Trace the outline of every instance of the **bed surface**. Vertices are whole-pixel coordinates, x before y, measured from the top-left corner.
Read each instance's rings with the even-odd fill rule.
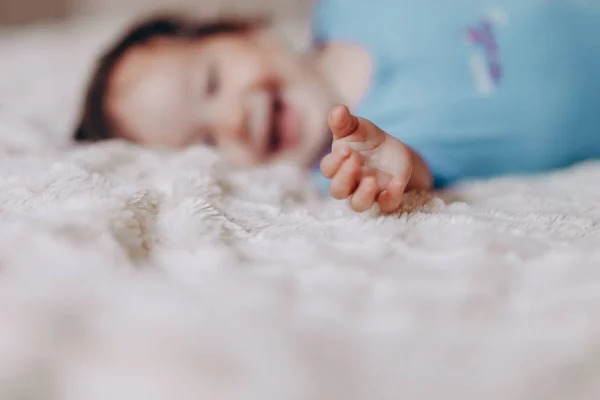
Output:
[[[343,202],[321,199],[300,171],[281,167],[241,171],[231,168],[209,149],[193,148],[177,154],[142,149],[119,142],[73,149],[68,140],[76,115],[76,106],[91,60],[113,32],[104,25],[73,24],[65,27],[40,26],[23,32],[0,32],[0,398],[91,399],[327,399],[600,399],[600,163],[588,163],[547,176],[467,183],[452,191],[430,195],[410,194],[401,213],[387,217],[353,214]]]

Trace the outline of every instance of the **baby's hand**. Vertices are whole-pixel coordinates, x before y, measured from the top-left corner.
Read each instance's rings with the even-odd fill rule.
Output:
[[[369,121],[352,115],[346,106],[340,106],[333,109],[330,114],[328,123],[334,137],[331,153],[324,158],[321,164],[321,170],[324,176],[331,179],[330,192],[333,197],[339,200],[349,198],[352,209],[358,212],[363,212],[371,208],[377,202],[382,212],[388,213],[397,210],[401,205],[404,192],[408,185],[413,171],[413,160],[412,151],[400,141],[380,129]]]

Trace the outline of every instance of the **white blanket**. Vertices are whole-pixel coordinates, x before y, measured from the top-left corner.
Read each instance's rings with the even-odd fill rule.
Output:
[[[301,172],[280,167],[236,172],[207,149],[195,148],[177,154],[154,152],[117,142],[71,149],[68,139],[90,61],[109,35],[99,26],[41,27],[15,36],[3,31],[0,49],[0,399],[117,400],[209,399],[213,400],[354,399],[600,399],[600,164],[590,163],[544,177],[473,183],[441,195],[409,195],[402,213],[387,217],[353,214],[343,202],[320,199]]]

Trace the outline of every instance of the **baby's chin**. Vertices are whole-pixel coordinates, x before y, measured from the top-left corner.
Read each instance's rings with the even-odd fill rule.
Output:
[[[296,167],[307,168],[309,167],[310,163],[306,156],[300,153],[288,151],[280,154],[273,155],[273,156],[266,160],[265,164],[284,165],[288,165]]]
[[[286,165],[305,168],[309,166],[310,163],[302,152],[292,151],[287,151],[274,153],[267,155],[252,154],[248,153],[243,156],[232,154],[228,152],[224,156],[230,163],[238,167],[247,168],[275,165]]]
[[[320,141],[308,144],[308,146],[293,150],[289,150],[276,155],[272,158],[271,162],[276,163],[296,166],[307,169],[311,169],[316,167],[322,158],[327,153],[330,148],[331,143],[326,140],[320,140]],[[323,139],[327,139],[327,136],[323,134]]]

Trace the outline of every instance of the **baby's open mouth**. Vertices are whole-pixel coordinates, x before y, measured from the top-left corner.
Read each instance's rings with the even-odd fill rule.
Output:
[[[294,111],[278,91],[273,94],[272,101],[271,119],[267,139],[268,154],[275,154],[282,151],[290,149],[298,145],[299,139],[299,124]]]
[[[282,135],[281,128],[282,111],[284,107],[283,102],[279,93],[276,93],[273,97],[271,115],[271,121],[269,129],[268,142],[268,149],[269,153],[275,153],[279,151],[282,143],[281,138]]]

